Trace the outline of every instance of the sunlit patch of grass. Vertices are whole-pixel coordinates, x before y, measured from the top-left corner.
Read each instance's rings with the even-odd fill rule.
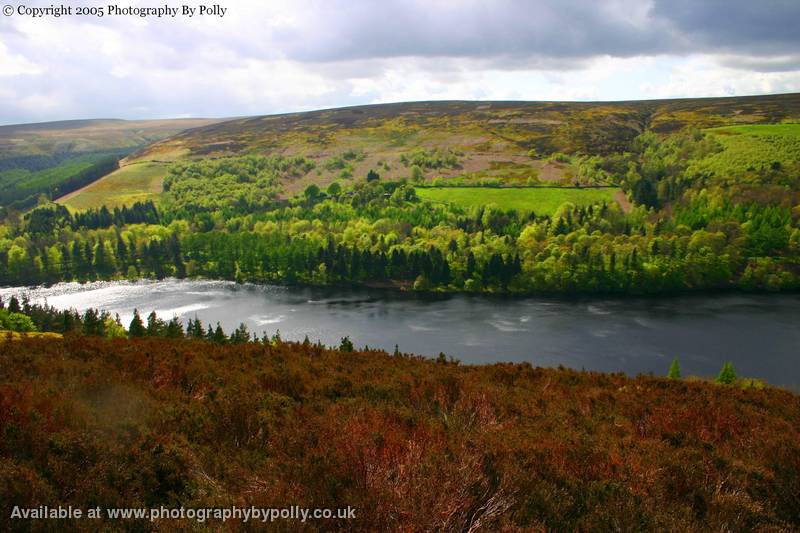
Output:
[[[75,193],[62,198],[59,202],[71,209],[76,210],[95,208],[105,205],[109,208],[132,204],[138,202],[156,199],[161,194],[163,178],[167,175],[168,164],[159,162],[143,162],[125,166]]]
[[[553,215],[561,205],[568,202],[578,205],[591,205],[606,202],[614,202],[614,194],[619,190],[615,188],[568,188],[544,187],[510,188],[472,187],[428,187],[416,189],[418,196],[424,200],[454,204],[464,207],[471,207],[495,204],[502,208],[536,213],[542,215]]]

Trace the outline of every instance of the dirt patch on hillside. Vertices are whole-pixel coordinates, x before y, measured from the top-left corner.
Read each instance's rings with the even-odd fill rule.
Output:
[[[567,166],[563,163],[548,161],[540,165],[539,172],[539,180],[547,182],[561,182],[566,176]]]
[[[632,204],[622,190],[620,190],[615,193],[614,198],[624,213],[627,214],[631,212],[633,208]]]

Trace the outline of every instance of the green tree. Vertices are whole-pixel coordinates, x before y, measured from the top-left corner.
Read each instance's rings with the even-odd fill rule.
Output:
[[[306,187],[303,194],[307,201],[312,202],[316,201],[319,197],[321,192],[320,188],[316,184],[312,184]]]
[[[341,185],[337,182],[332,182],[327,188],[327,194],[332,197],[336,197],[340,194],[342,189]]]
[[[12,313],[20,313],[21,309],[19,301],[17,297],[16,296],[12,296],[9,301],[8,307],[8,311]]]
[[[178,317],[174,316],[166,325],[164,332],[164,335],[169,338],[181,338],[184,336],[184,332],[183,327]]]
[[[127,336],[124,327],[120,323],[118,314],[115,319],[109,316],[105,317],[104,322],[104,333],[107,338],[124,338]]]
[[[250,339],[250,335],[247,326],[242,322],[234,332],[230,335],[230,339],[229,339],[232,344],[240,344],[247,343]]]
[[[148,315],[147,322],[146,331],[147,335],[152,337],[163,336],[166,328],[166,325],[163,320],[159,319],[154,310]]]
[[[671,363],[667,377],[670,379],[681,379],[681,372],[679,362],[677,358],[674,358]]]
[[[715,380],[715,383],[719,384],[730,385],[735,383],[737,379],[737,376],[732,364],[733,363],[729,361],[725,362],[719,374]]]
[[[421,167],[417,165],[413,165],[411,168],[411,180],[416,183],[422,183],[424,180],[424,173]]]
[[[128,329],[128,332],[131,337],[142,337],[146,335],[146,330],[144,324],[138,311],[138,309],[134,309],[134,313]]]
[[[213,329],[209,326],[208,332],[210,333],[210,339],[214,342],[221,344],[227,344],[227,337],[224,332],[219,322],[217,322],[216,328]]]
[[[16,312],[10,312],[5,309],[0,309],[0,329],[8,330],[16,332],[32,332],[37,330],[31,318],[24,314]]]
[[[354,350],[354,346],[352,342],[349,337],[350,336],[346,336],[341,339],[341,341],[339,349],[341,352],[353,352]]]

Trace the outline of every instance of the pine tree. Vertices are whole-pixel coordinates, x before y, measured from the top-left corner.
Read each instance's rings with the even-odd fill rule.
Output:
[[[725,362],[719,374],[715,380],[715,383],[719,384],[730,385],[735,383],[737,379],[737,376],[732,364],[733,363],[729,361]]]
[[[229,339],[232,344],[241,344],[246,343],[250,340],[250,335],[247,326],[242,322],[236,330],[231,334]]]
[[[681,372],[679,362],[677,358],[674,358],[671,363],[667,377],[670,379],[681,379]]]
[[[211,335],[211,340],[219,344],[226,344],[227,338],[219,322],[217,322],[216,328],[215,328],[211,334],[212,330],[209,326],[209,332]]]
[[[178,317],[174,316],[167,324],[165,330],[165,336],[169,338],[181,338],[184,336],[184,332],[183,327]]]
[[[148,316],[147,320],[146,333],[148,336],[155,337],[162,336],[166,328],[166,325],[163,320],[159,319],[154,310]]]
[[[136,310],[135,308],[133,318],[129,326],[128,332],[131,337],[141,337],[145,336],[146,332],[143,322],[137,308]]]
[[[341,341],[339,349],[341,352],[353,352],[354,350],[354,346],[352,342],[349,337],[350,336],[346,336],[341,339]]]

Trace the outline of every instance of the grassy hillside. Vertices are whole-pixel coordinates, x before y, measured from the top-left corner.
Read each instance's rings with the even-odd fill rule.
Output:
[[[22,339],[0,344],[0,528],[27,531],[31,522],[9,520],[11,506],[65,505],[108,508],[260,506],[356,507],[355,521],[280,521],[272,526],[279,531],[792,531],[800,527],[800,397],[780,389],[750,389],[696,382],[536,368],[526,365],[463,366],[377,352],[339,352],[308,345],[277,342],[221,346],[204,341],[114,340],[69,336],[62,339]],[[121,523],[102,520],[50,522],[62,529],[85,531],[122,526],[129,530],[214,531],[220,522],[164,520]]]
[[[0,160],[16,157],[33,156],[48,156],[60,153],[76,153],[126,148],[134,149],[167,137],[188,129],[207,125],[219,121],[212,119],[189,119],[145,120],[135,121],[94,119],[0,126]]]
[[[114,172],[68,195],[61,197],[58,201],[69,208],[76,210],[82,210],[104,205],[110,208],[133,204],[139,202],[157,199],[161,192],[163,179],[167,172],[168,164],[156,162],[139,162],[126,165]]]
[[[474,181],[489,180],[516,185],[537,184],[566,185],[576,182],[593,183],[582,176],[578,165],[547,157],[553,153],[606,155],[630,149],[632,141],[643,132],[671,133],[686,127],[701,128],[800,120],[800,94],[769,96],[599,103],[533,102],[417,102],[366,106],[238,119],[187,131],[151,145],[132,158],[138,161],[169,161],[248,154],[305,156],[315,163],[314,171],[282,180],[282,195],[289,198],[313,183],[324,187],[336,180],[346,184],[364,177],[370,169],[378,171],[384,180],[416,176],[426,180],[458,178]],[[103,196],[80,203],[98,208]]]
[[[233,154],[249,151],[285,152],[306,154],[358,148],[368,152],[389,155],[409,148],[439,146],[467,151],[478,160],[482,154],[526,154],[532,147],[542,154],[557,152],[607,153],[624,149],[633,137],[647,129],[664,133],[689,126],[703,128],[725,125],[771,123],[800,118],[800,94],[767,96],[601,103],[557,102],[421,102],[364,106],[234,120],[183,133],[149,148],[146,153],[155,154],[183,150],[194,156]]]
[[[116,167],[105,160],[110,157],[121,157],[141,147],[189,128],[202,126],[215,122],[207,119],[180,119],[152,121],[94,120],[82,120],[46,123],[0,126],[0,208],[9,207],[19,210],[25,210],[35,205],[40,194],[54,199],[83,186]],[[98,164],[96,171],[91,168]]]

